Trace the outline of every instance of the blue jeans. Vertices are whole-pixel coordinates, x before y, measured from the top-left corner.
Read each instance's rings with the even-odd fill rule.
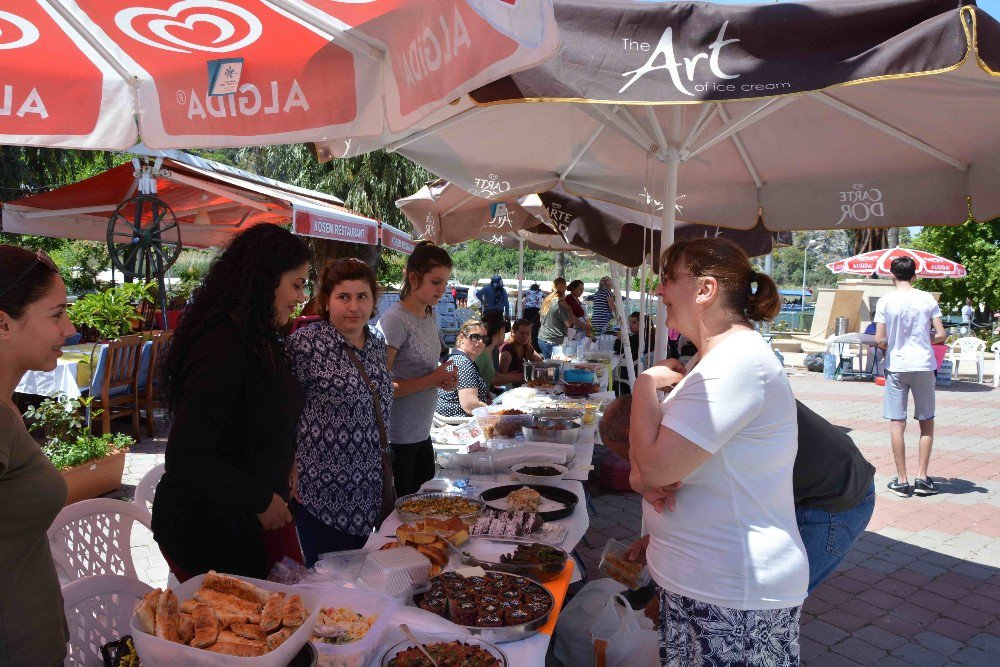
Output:
[[[549,342],[539,338],[538,343],[539,349],[542,355],[543,359],[550,359],[552,355],[553,349],[555,344]]]
[[[833,514],[820,509],[801,507],[796,507],[796,519],[807,554],[810,572],[808,589],[810,593],[834,570],[867,526],[872,516],[875,503],[875,490],[873,482],[864,500],[858,505],[848,510]]]

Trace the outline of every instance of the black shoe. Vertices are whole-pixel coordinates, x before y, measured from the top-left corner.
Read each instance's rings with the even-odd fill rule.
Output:
[[[897,477],[887,484],[888,490],[899,496],[908,498],[913,495],[913,487],[907,483],[900,483]]]
[[[919,496],[926,496],[938,494],[939,490],[929,476],[925,479],[915,478],[913,484],[913,493]]]

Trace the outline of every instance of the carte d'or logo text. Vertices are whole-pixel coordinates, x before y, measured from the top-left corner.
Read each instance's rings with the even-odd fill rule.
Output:
[[[840,225],[846,220],[851,220],[857,222],[867,222],[875,218],[885,218],[883,194],[879,188],[867,188],[862,184],[854,184],[851,190],[839,192],[840,211],[841,216],[836,224]],[[873,226],[881,226],[879,223]]]

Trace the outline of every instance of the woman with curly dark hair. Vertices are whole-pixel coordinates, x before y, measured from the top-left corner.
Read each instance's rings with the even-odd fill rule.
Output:
[[[173,419],[166,450],[166,469],[157,489],[152,512],[153,536],[179,581],[212,570],[265,579],[273,562],[288,554],[302,561],[287,502],[291,489],[296,424],[302,405],[302,391],[287,365],[276,329],[288,321],[297,305],[304,300],[310,253],[304,242],[282,227],[263,223],[237,235],[213,263],[177,328],[162,370],[162,382]]]

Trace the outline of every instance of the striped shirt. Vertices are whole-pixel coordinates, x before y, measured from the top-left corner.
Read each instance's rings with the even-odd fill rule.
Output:
[[[595,334],[599,334],[603,333],[612,318],[612,312],[610,304],[613,295],[611,291],[603,288],[600,288],[594,293],[593,304],[592,327]]]

